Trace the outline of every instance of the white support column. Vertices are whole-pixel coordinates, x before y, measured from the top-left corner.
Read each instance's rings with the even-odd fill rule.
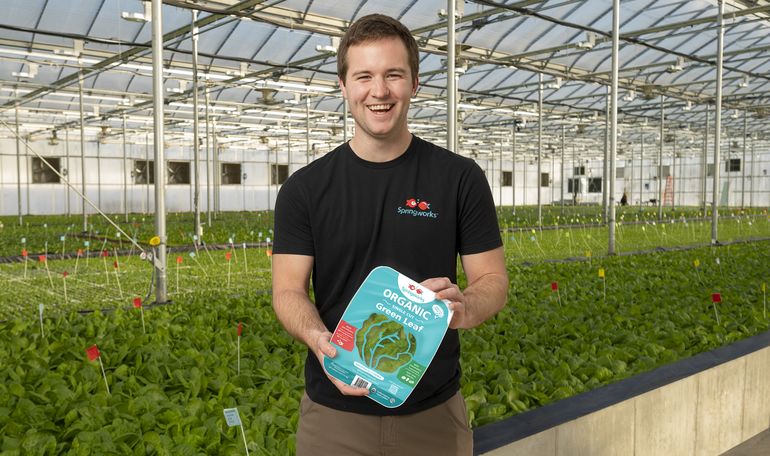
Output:
[[[88,218],[86,210],[86,176],[85,172],[86,168],[85,159],[85,142],[84,119],[83,94],[83,74],[81,71],[78,78],[79,94],[79,117],[80,137],[81,159],[81,190],[82,196],[81,200],[83,225],[82,226],[82,233],[88,233]]]
[[[153,74],[154,153],[155,163],[155,233],[160,239],[160,244],[156,247],[157,259],[155,263],[156,273],[156,303],[167,303],[166,264],[166,247],[167,243],[166,232],[165,186],[166,182],[166,172],[164,148],[164,132],[163,65],[162,4],[162,0],[152,0],[152,52]]]
[[[618,96],[619,38],[620,6],[620,0],[613,0],[613,23],[612,64],[611,119],[609,166],[608,209],[608,224],[609,232],[608,255],[615,255],[615,249],[615,176],[616,172],[615,159],[617,151],[617,120],[618,108],[617,104]]]
[[[723,75],[723,51],[724,29],[723,17],[724,9],[724,4],[723,0],[718,0],[718,32],[717,69],[716,94],[715,99],[716,103],[715,112],[715,130],[714,163],[713,190],[711,244],[713,245],[718,243],[718,215],[720,162],[721,124],[722,91]]]
[[[199,122],[199,90],[198,67],[198,28],[196,25],[198,14],[198,10],[192,10],[191,32],[192,44],[192,68],[193,72],[192,76],[193,106],[193,143],[194,165],[194,186],[193,197],[194,219],[194,228],[193,233],[195,234],[194,243],[199,244],[202,235],[201,222],[200,193],[200,148],[199,131],[200,127]]]

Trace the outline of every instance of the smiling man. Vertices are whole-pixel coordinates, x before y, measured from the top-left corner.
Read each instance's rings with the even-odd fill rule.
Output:
[[[300,419],[296,438],[298,455],[472,455],[472,437],[460,388],[460,347],[458,330],[478,326],[505,306],[508,282],[492,195],[485,176],[476,163],[414,136],[408,129],[407,118],[410,101],[418,88],[419,58],[416,41],[401,23],[387,16],[376,14],[357,19],[342,38],[338,52],[338,75],[341,88],[356,124],[354,138],[292,175],[282,187],[276,203],[273,266],[273,304],[277,317],[290,334],[309,347],[305,368],[306,392],[300,405]],[[454,312],[449,331],[419,384],[402,406],[389,410],[366,397],[368,390],[347,385],[327,375],[322,367],[323,358],[337,356],[330,338],[347,305],[369,272],[379,265],[389,266],[421,283],[447,301]],[[461,290],[456,284],[458,253],[469,285]],[[314,301],[310,299],[309,284],[312,279]]]

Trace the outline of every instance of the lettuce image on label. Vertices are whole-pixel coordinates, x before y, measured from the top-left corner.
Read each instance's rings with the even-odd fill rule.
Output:
[[[338,349],[335,358],[324,357],[323,367],[329,375],[347,384],[368,389],[370,399],[388,408],[398,407],[404,403],[418,384],[431,363],[448,329],[452,314],[446,301],[436,299],[434,292],[391,268],[380,266],[373,269],[355,293],[332,335],[331,341]]]
[[[366,365],[383,372],[392,373],[405,364],[412,360],[416,350],[417,342],[415,336],[406,332],[402,324],[390,319],[382,314],[372,313],[358,332],[356,336],[356,344],[359,354]]]

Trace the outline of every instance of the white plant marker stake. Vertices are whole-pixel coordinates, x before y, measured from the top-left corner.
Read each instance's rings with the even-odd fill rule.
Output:
[[[60,240],[62,244],[62,257],[64,256],[65,252],[65,247],[66,237],[65,235],[61,235],[60,238]]]
[[[763,314],[765,319],[767,319],[767,310],[766,291],[766,284],[762,283],[761,287],[763,295]]]
[[[121,300],[124,299],[124,294],[123,296],[122,288],[119,277],[119,263],[116,250],[115,249],[113,250],[114,254],[114,269],[117,283],[119,291],[119,295]]]
[[[68,273],[69,272],[65,271],[62,273],[63,289],[63,293],[65,304],[69,303],[68,302],[67,287],[66,285]]]
[[[246,455],[248,456],[249,454],[245,433],[237,408],[232,408],[228,409],[224,409],[224,414],[226,422],[229,427],[238,426],[240,427],[241,433],[243,438]]]
[[[86,261],[86,267],[88,267],[89,259],[89,257],[90,241],[84,241],[84,245],[86,249],[85,255]]]
[[[244,263],[245,272],[248,273],[248,268],[246,252],[246,245],[245,241],[242,245],[243,249],[243,253]]]
[[[94,345],[86,349],[88,358],[91,361],[98,359],[101,369],[105,383],[108,394],[111,394],[110,391],[105,371],[103,365],[98,347],[95,343]]]
[[[232,255],[231,251],[226,251],[225,256],[227,263],[227,285],[228,289],[230,287],[231,271],[231,259]]]
[[[47,255],[40,255],[38,259],[44,263],[48,278],[49,278],[49,282],[51,286],[51,290],[54,291],[54,286],[47,260]]]
[[[240,352],[240,341],[243,327],[242,322],[239,322],[237,328],[237,373],[240,374],[240,357],[241,359]]]
[[[603,285],[603,298],[606,303],[606,281],[605,272],[604,268],[599,268],[598,272],[598,276],[602,279]]]
[[[44,329],[43,318],[44,306],[41,302],[38,307],[39,313],[39,317],[41,334],[41,338],[44,338]]]

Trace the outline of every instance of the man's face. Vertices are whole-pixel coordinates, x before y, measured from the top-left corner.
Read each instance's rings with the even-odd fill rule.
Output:
[[[347,52],[348,68],[344,81],[340,80],[340,85],[356,123],[356,138],[363,140],[375,140],[396,139],[408,133],[407,116],[410,100],[416,90],[416,76],[412,75],[409,67],[407,50],[404,44],[397,38],[386,38],[379,40],[367,42],[350,47]]]

